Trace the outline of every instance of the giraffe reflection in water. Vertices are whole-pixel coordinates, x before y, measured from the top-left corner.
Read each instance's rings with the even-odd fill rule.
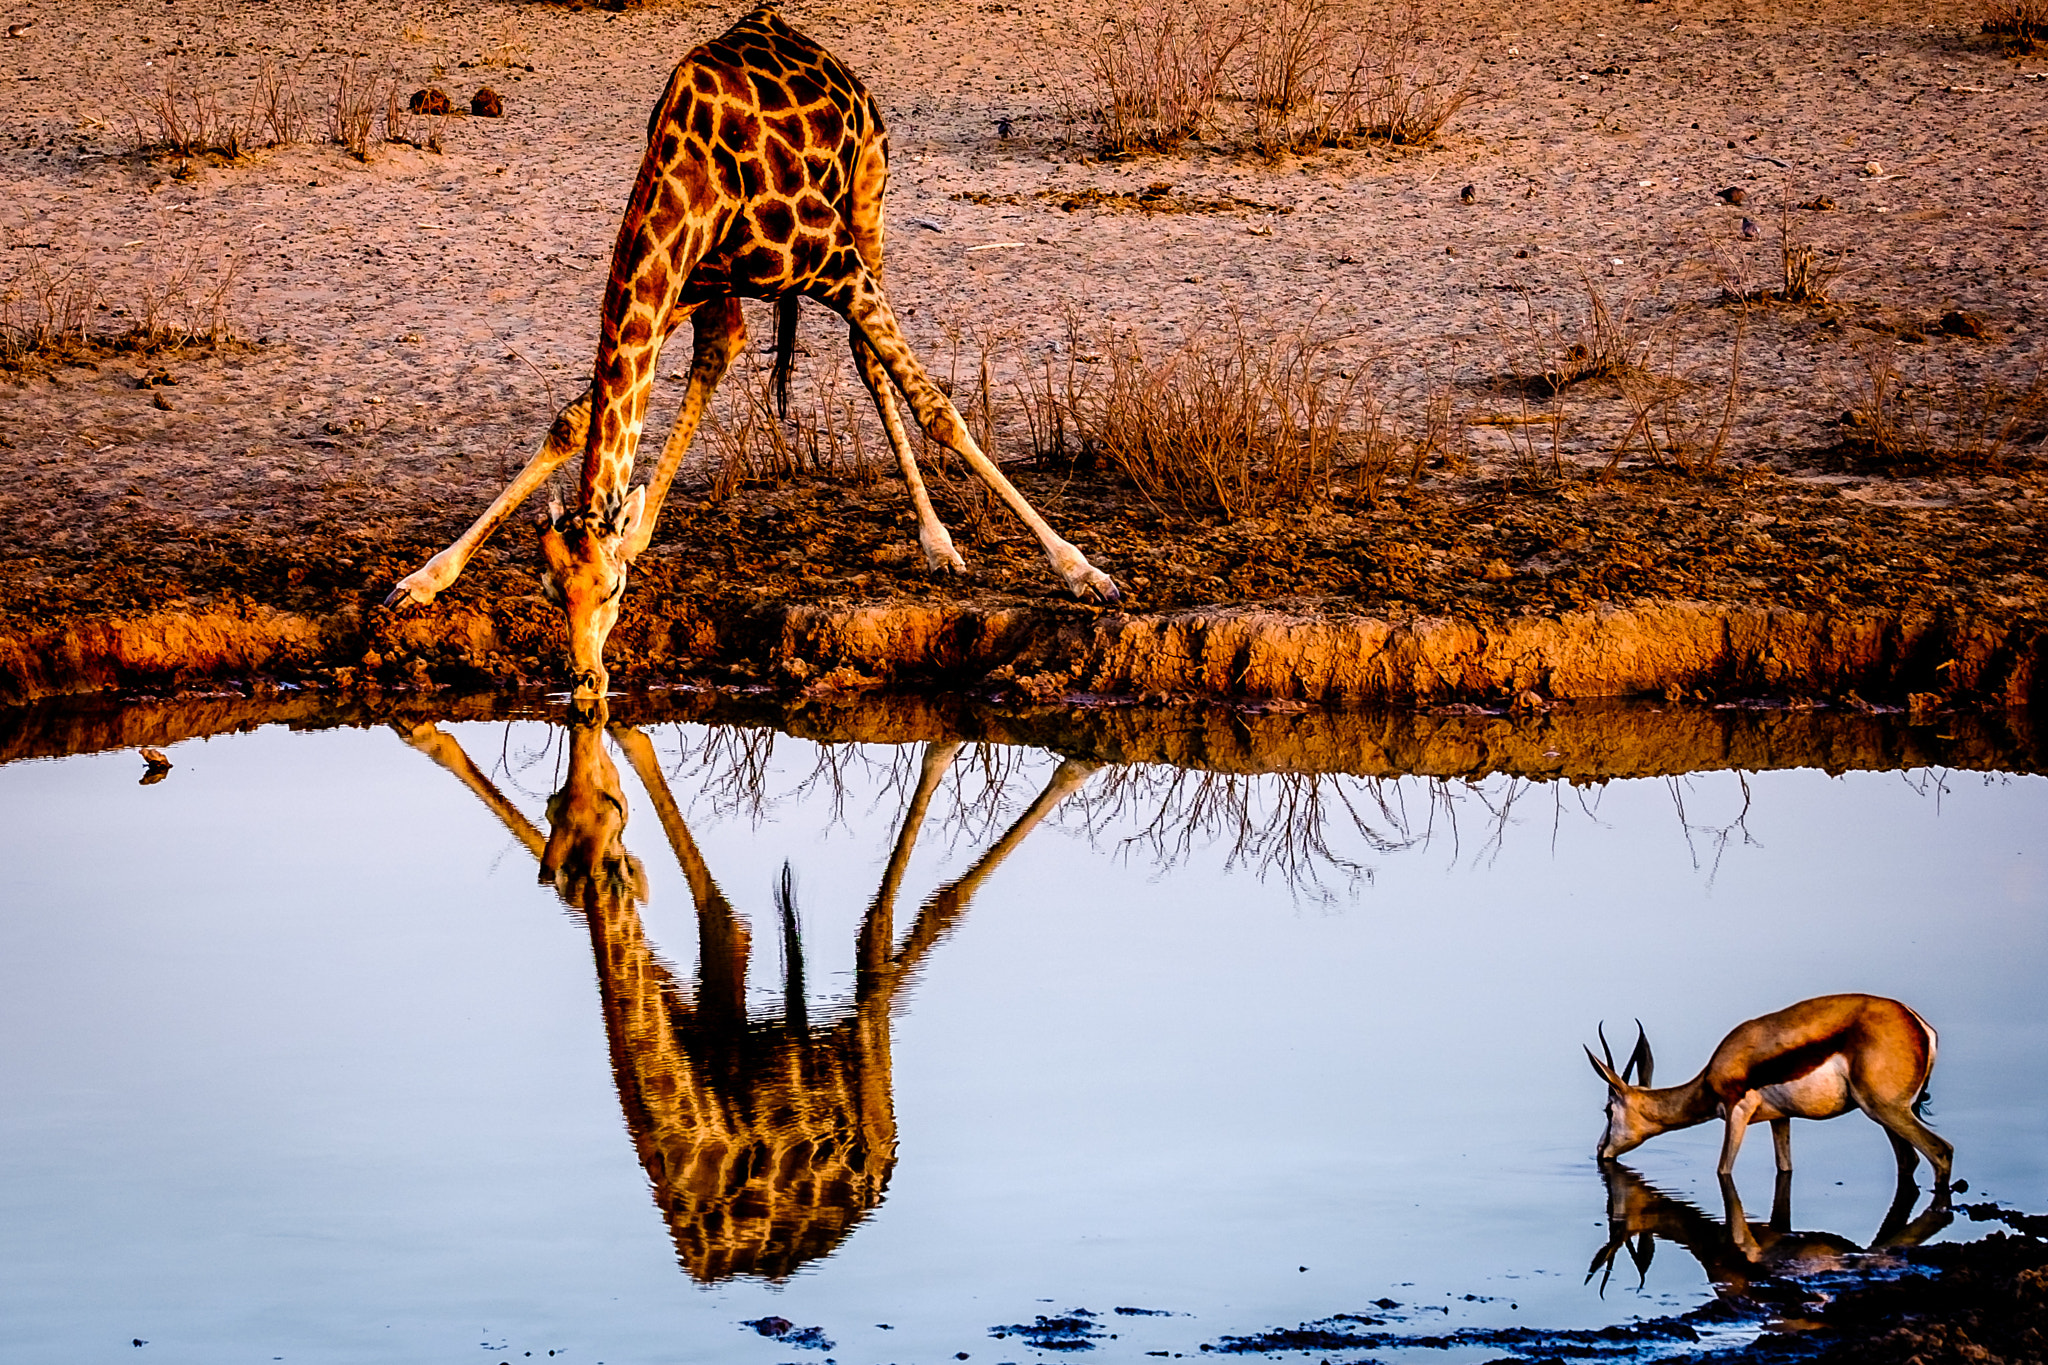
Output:
[[[537,859],[541,877],[589,927],[616,1084],[628,1127],[687,1274],[706,1285],[745,1275],[780,1280],[833,1251],[883,1197],[898,1151],[891,1080],[891,1014],[926,957],[962,916],[979,887],[1058,805],[1085,784],[1094,766],[1063,761],[1028,808],[963,874],[927,899],[899,943],[894,904],[931,801],[962,745],[929,744],[877,890],[857,933],[853,1004],[830,1020],[813,1022],[806,1014],[801,939],[788,866],[776,896],[787,973],[780,1017],[750,1018],[744,994],[752,936],[715,881],[669,789],[649,739],[633,727],[608,725],[603,702],[567,727],[568,773],[548,804],[545,837],[494,787],[453,738],[432,724],[397,728],[406,742],[452,772],[484,802]],[[606,736],[628,762],[648,796],[696,905],[699,969],[694,988],[679,980],[648,941],[637,907],[647,899],[645,868],[622,843],[628,808]]]
[[[1603,1294],[1619,1253],[1625,1250],[1645,1282],[1658,1239],[1678,1243],[1700,1263],[1716,1292],[1724,1301],[1779,1307],[1807,1302],[1812,1296],[1796,1284],[1804,1278],[1883,1260],[1889,1253],[1920,1245],[1948,1226],[1955,1214],[1949,1200],[1937,1198],[1916,1218],[1911,1216],[1918,1192],[1911,1183],[1901,1183],[1873,1242],[1866,1248],[1836,1234],[1793,1230],[1791,1210],[1791,1171],[1778,1172],[1770,1217],[1766,1222],[1748,1219],[1732,1178],[1720,1177],[1725,1218],[1719,1222],[1694,1204],[1663,1192],[1623,1163],[1607,1160],[1600,1165],[1608,1196],[1609,1237],[1588,1266],[1587,1281],[1599,1273]]]

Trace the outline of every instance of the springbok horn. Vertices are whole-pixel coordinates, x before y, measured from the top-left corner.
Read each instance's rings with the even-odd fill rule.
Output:
[[[1615,1065],[1610,1046],[1604,1036],[1604,1021],[1601,1021],[1596,1027],[1604,1056],[1609,1069],[1614,1071]]]
[[[1644,1088],[1650,1087],[1654,1059],[1641,1022],[1637,1019],[1639,1034],[1638,1042],[1632,1052],[1623,1074],[1625,1079],[1632,1068],[1635,1075],[1634,1084]]]

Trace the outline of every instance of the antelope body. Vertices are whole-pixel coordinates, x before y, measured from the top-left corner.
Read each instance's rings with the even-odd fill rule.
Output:
[[[1930,1078],[1937,1051],[1937,1032],[1912,1009],[1894,1000],[1862,994],[1840,994],[1813,998],[1738,1025],[1716,1048],[1702,1073],[1680,1086],[1651,1089],[1652,1054],[1643,1031],[1627,1063],[1617,1072],[1602,1032],[1604,1060],[1586,1049],[1594,1070],[1608,1083],[1607,1128],[1597,1149],[1600,1160],[1613,1160],[1655,1135],[1721,1118],[1726,1126],[1718,1171],[1730,1176],[1748,1124],[1762,1120],[1772,1125],[1777,1169],[1791,1171],[1790,1119],[1828,1119],[1859,1108],[1886,1130],[1896,1154],[1901,1182],[1908,1182],[1922,1152],[1935,1168],[1938,1191],[1949,1188],[1953,1146],[1929,1129],[1913,1111]]]

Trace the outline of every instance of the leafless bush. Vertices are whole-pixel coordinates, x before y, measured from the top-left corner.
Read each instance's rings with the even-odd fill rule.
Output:
[[[1155,362],[1135,337],[1107,338],[1096,352],[1104,368],[1099,378],[1082,378],[1069,366],[1064,376],[1051,366],[1026,389],[1028,421],[1040,457],[1072,460],[1077,452],[1127,479],[1154,503],[1233,517],[1333,497],[1347,481],[1354,491],[1375,493],[1396,460],[1396,444],[1376,403],[1363,399],[1355,373],[1340,369],[1326,340],[1307,332],[1260,336],[1238,316],[1198,331],[1172,353]]]
[[[1255,69],[1258,75],[1259,146],[1270,152],[1375,142],[1416,146],[1430,141],[1476,93],[1477,49],[1469,33],[1446,31],[1417,0],[1397,0],[1356,16],[1330,0],[1280,0],[1259,10],[1263,17],[1254,53],[1272,59]],[[1284,105],[1264,98],[1268,90],[1288,100]]]
[[[229,109],[218,91],[193,84],[178,72],[166,70],[158,83],[142,92],[137,103],[154,128],[137,127],[137,150],[180,156],[215,154],[231,160],[241,155],[249,139],[241,115]]]
[[[335,94],[328,108],[328,139],[359,160],[368,161],[375,121],[380,101],[378,84],[374,78],[365,74],[357,62],[351,61],[338,73]]]
[[[2012,49],[2028,52],[2038,51],[2048,44],[2048,0],[1986,0],[1983,9],[1982,29],[1985,33],[2004,37]]]
[[[1780,278],[1776,286],[1729,283],[1723,285],[1719,302],[1732,305],[1781,303],[1802,306],[1822,305],[1831,301],[1831,287],[1841,268],[1827,261],[1819,249],[1809,243],[1797,241],[1792,229],[1790,207],[1781,207],[1779,236]]]
[[[30,251],[12,278],[0,285],[0,371],[31,372],[112,353],[152,354],[191,346],[224,345],[235,340],[230,297],[240,267],[232,256],[206,266],[197,252],[186,254],[177,264],[153,271],[131,289],[113,294],[105,285],[103,272],[92,262],[80,260],[53,267],[38,251]]]
[[[1096,119],[1105,151],[1172,151],[1212,127],[1223,143],[1248,146],[1270,155],[1319,147],[1377,142],[1400,145],[1427,143],[1476,92],[1477,46],[1471,33],[1436,22],[1419,0],[1390,0],[1361,9],[1337,0],[1160,0],[1109,22],[1095,40],[1090,64],[1101,95]],[[1222,115],[1224,103],[1242,104],[1249,114]]]
[[[704,428],[716,457],[709,495],[714,502],[729,497],[738,487],[807,476],[850,477],[859,484],[872,481],[876,476],[860,420],[860,407],[868,400],[859,389],[847,394],[841,381],[842,371],[836,360],[822,372],[808,402],[792,402],[789,419],[779,418],[772,373],[762,368],[750,353],[742,358],[718,390],[727,399],[705,417]]]
[[[1901,376],[1892,345],[1871,346],[1861,353],[1861,374],[1842,422],[1844,434],[1834,453],[1848,463],[1894,470],[1935,469],[1990,471],[2030,458],[2038,460],[2048,441],[2048,377],[2038,372],[2022,386],[1951,370],[1947,376],[1916,384]]]
[[[1669,363],[1663,368],[1637,367],[1618,376],[1618,383],[1633,415],[1630,426],[1614,450],[1611,463],[1616,462],[1639,441],[1654,464],[1697,477],[1717,470],[1734,427],[1742,391],[1742,358],[1748,315],[1739,315],[1730,344],[1725,378],[1709,378],[1679,372],[1674,342]]]
[[[1546,402],[1574,384],[1597,379],[1619,380],[1643,370],[1657,336],[1642,318],[1651,297],[1647,288],[1632,292],[1614,304],[1590,276],[1584,276],[1582,301],[1570,311],[1541,312],[1525,297],[1525,316],[1519,328],[1510,329],[1507,336],[1509,375],[1514,385],[1531,398]]]
[[[1098,115],[1104,149],[1116,153],[1176,150],[1210,121],[1246,39],[1247,16],[1234,0],[1148,0],[1110,18],[1094,38],[1090,54],[1091,70],[1103,93]]]
[[[39,249],[24,250],[25,263],[0,290],[0,368],[16,371],[63,360],[86,349],[100,301],[98,275],[79,263],[54,269],[46,263]]]
[[[254,148],[288,145],[305,140],[306,114],[290,71],[275,62],[266,62],[254,79],[254,91],[244,99],[227,95],[217,86],[198,83],[176,70],[165,69],[153,84],[134,95],[135,149],[142,154],[189,157],[212,156],[233,161]]]

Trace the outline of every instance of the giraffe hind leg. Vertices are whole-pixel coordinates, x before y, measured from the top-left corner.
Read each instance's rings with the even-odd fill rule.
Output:
[[[863,381],[878,411],[911,499],[918,523],[918,538],[929,571],[936,573],[964,571],[965,565],[943,523],[936,514],[895,403],[887,370],[857,328],[850,325],[850,345]]]
[[[588,389],[557,415],[541,448],[484,513],[454,543],[431,558],[424,566],[401,579],[384,601],[388,608],[408,602],[426,606],[455,581],[476,549],[566,460],[584,450],[589,426],[592,398]]]
[[[1055,572],[1074,596],[1110,604],[1120,600],[1120,592],[1108,576],[1095,568],[1076,547],[1060,537],[978,447],[951,402],[926,373],[905,341],[876,279],[863,268],[823,300],[849,318],[874,352],[933,440],[955,451],[1036,536]],[[899,453],[899,459],[909,460],[907,444]]]

